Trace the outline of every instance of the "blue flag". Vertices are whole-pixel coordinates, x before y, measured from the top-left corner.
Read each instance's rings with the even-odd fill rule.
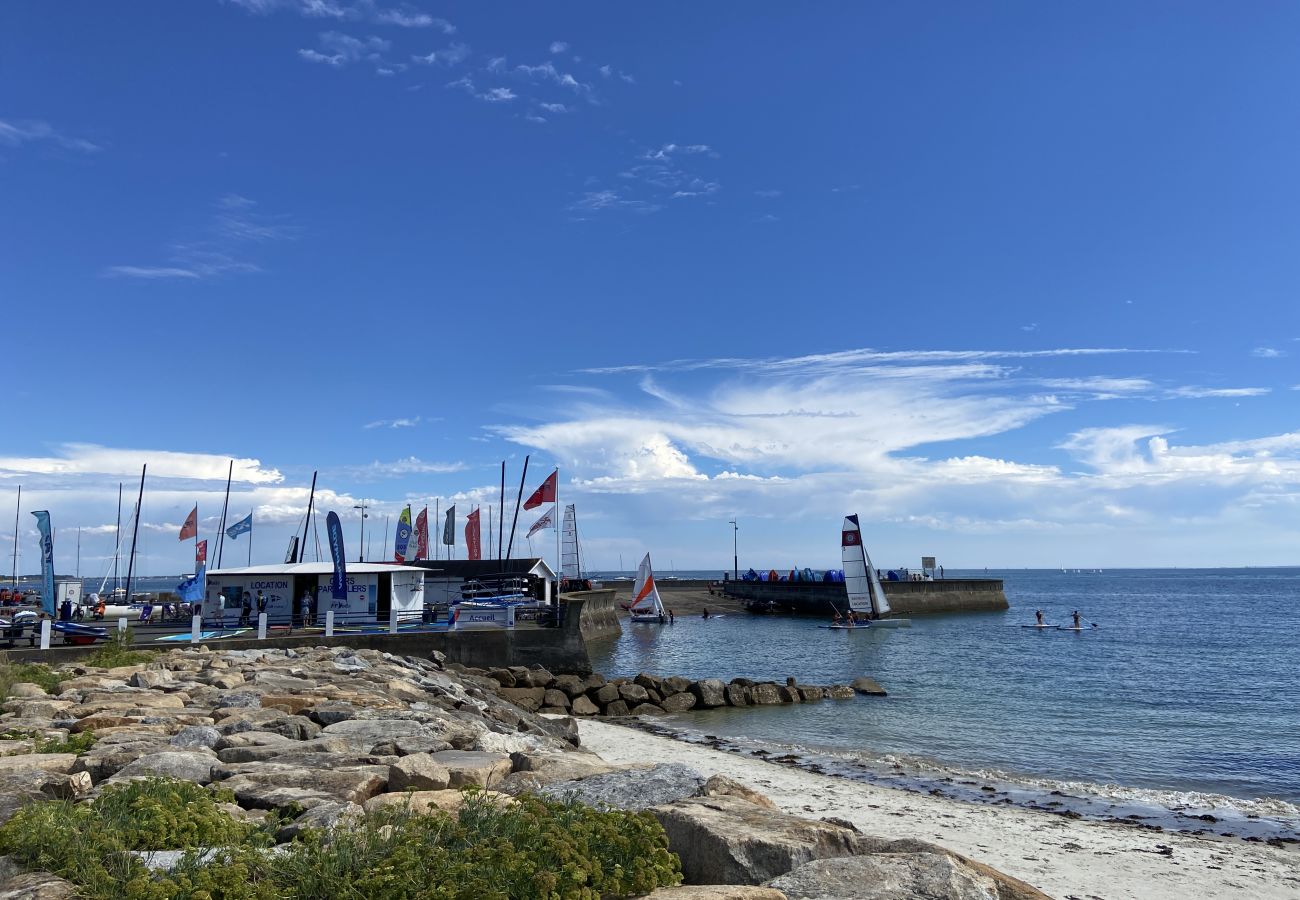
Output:
[[[53,543],[49,511],[32,511],[37,520],[41,539],[43,587],[42,592],[42,606],[44,611],[52,617],[56,615],[56,590],[53,557]]]
[[[233,524],[226,529],[226,533],[227,537],[234,539],[242,534],[251,532],[252,528],[252,512],[240,521]]]
[[[332,599],[339,600],[347,600],[347,587],[345,553],[341,523],[337,513],[330,511],[327,516],[327,536],[334,567],[330,585]]]
[[[203,601],[205,592],[205,564],[200,564],[195,575],[182,581],[177,585],[176,592],[183,602],[198,603]]]

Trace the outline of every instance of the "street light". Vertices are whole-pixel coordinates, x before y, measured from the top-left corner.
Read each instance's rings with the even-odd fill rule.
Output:
[[[365,521],[368,516],[366,512],[367,504],[364,499],[360,505],[354,505],[353,509],[361,511],[361,533],[359,547],[359,562],[364,562],[365,532]]]
[[[733,563],[734,567],[733,574],[733,579],[739,581],[738,570],[738,524],[736,519],[728,521],[733,527]]]

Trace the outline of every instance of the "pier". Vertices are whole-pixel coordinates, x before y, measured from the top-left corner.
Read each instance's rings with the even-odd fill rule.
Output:
[[[885,594],[895,613],[907,616],[949,612],[998,611],[1009,609],[1002,579],[951,578],[926,581],[882,581]],[[749,611],[830,617],[837,609],[843,612],[848,602],[846,588],[843,582],[765,582],[729,580],[720,584],[723,595],[738,600]]]

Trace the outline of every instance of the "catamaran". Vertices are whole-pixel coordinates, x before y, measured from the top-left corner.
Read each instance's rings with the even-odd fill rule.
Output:
[[[842,559],[845,584],[849,601],[849,608],[855,616],[866,620],[873,627],[911,627],[910,619],[888,618],[892,611],[879,580],[876,570],[863,545],[858,517],[855,513],[845,517],[842,527]],[[834,627],[847,628],[862,627],[862,625],[839,625]]]
[[[657,589],[651,565],[649,552],[647,553],[639,565],[633,593],[633,602],[628,606],[631,622],[666,624],[667,614]]]

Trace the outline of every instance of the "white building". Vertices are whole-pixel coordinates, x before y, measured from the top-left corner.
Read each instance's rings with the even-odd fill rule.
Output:
[[[267,600],[268,622],[280,624],[299,621],[301,599],[305,591],[313,597],[316,623],[323,624],[326,611],[334,610],[336,624],[388,623],[392,609],[403,619],[422,617],[425,603],[425,572],[419,568],[390,564],[346,563],[347,599],[333,599],[331,589],[333,566],[329,561],[217,569],[207,573],[203,618],[205,623],[216,621],[219,594],[226,596],[224,622],[228,627],[237,624],[242,614],[242,597],[247,592],[253,601],[253,622],[257,619],[256,598],[259,589]]]

